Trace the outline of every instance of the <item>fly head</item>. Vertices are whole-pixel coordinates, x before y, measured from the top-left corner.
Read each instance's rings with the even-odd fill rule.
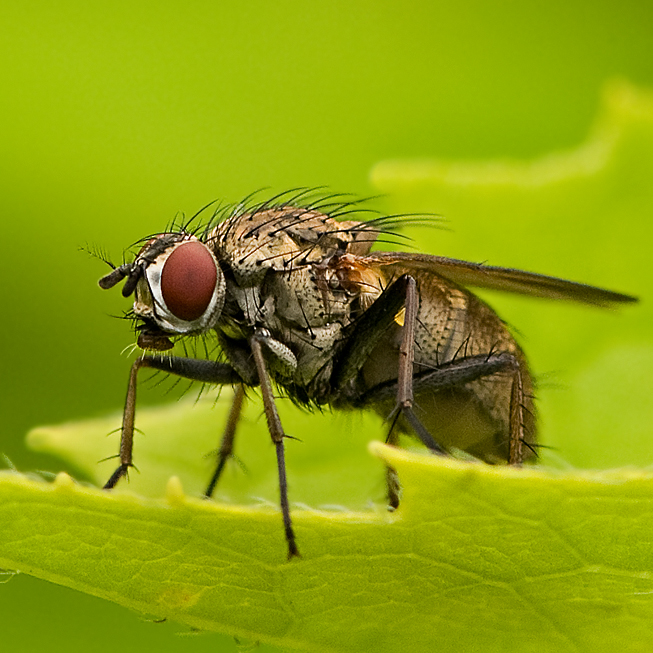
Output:
[[[216,258],[208,246],[191,234],[159,234],[148,240],[143,246],[133,262],[123,264],[98,281],[101,288],[107,289],[126,279],[122,292],[125,297],[134,294],[133,314],[141,323],[136,327],[139,333],[138,344],[142,349],[165,350],[173,346],[168,336],[198,335],[205,333],[214,327],[220,318],[225,300],[226,286],[223,274]]]

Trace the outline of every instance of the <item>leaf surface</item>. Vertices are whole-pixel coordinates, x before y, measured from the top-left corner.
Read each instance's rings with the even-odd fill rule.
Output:
[[[405,485],[403,505],[394,515],[379,511],[351,513],[298,510],[293,514],[304,558],[287,562],[279,514],[273,507],[249,508],[216,504],[184,496],[178,478],[169,481],[166,499],[149,499],[123,491],[110,494],[76,485],[64,474],[52,485],[8,473],[0,475],[0,564],[100,596],[159,618],[169,618],[197,627],[292,647],[330,651],[397,651],[409,642],[412,650],[484,650],[565,651],[640,650],[637,643],[653,641],[653,475],[635,471],[565,474],[530,469],[516,470],[436,458],[374,444],[372,450],[397,469]]]

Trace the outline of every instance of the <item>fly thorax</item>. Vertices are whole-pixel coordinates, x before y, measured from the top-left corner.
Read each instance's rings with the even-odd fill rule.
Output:
[[[287,271],[316,263],[320,263],[339,253],[350,250],[362,255],[368,251],[377,233],[364,223],[352,221],[338,221],[319,211],[309,208],[281,206],[266,209],[262,206],[252,212],[237,213],[217,226],[208,238],[219,259],[229,263],[233,269],[244,275],[252,274],[257,266],[278,271]]]
[[[350,299],[340,286],[333,287],[312,267],[295,270],[291,273],[280,273],[272,274],[266,279],[265,294],[275,297],[275,308],[280,319],[299,328],[310,329],[327,325],[335,321],[346,323],[348,319],[350,308]]]

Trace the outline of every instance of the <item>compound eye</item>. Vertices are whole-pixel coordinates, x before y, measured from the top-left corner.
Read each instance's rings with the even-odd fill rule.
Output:
[[[165,262],[161,275],[161,290],[162,296],[170,312],[179,319],[186,321],[194,321],[203,315],[209,306],[215,290],[217,281],[217,268],[213,257],[205,245],[196,240],[179,245],[170,255]]]

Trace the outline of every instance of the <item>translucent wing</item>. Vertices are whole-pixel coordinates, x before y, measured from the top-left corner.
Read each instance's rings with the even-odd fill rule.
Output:
[[[374,252],[364,258],[364,263],[373,267],[377,266],[394,268],[401,274],[417,271],[430,271],[459,285],[472,286],[553,299],[568,300],[605,307],[620,303],[630,303],[638,301],[636,297],[555,277],[513,269],[490,266],[437,256],[400,252]]]

